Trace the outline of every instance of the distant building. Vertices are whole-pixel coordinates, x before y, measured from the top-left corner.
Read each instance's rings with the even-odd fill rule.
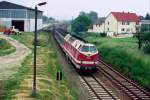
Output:
[[[138,16],[134,13],[124,12],[111,12],[107,17],[105,21],[105,32],[107,33],[111,32],[110,33],[116,34],[127,33],[136,33],[137,29],[137,28],[140,24],[140,22],[139,24],[140,20]]]
[[[115,34],[130,33],[135,33],[135,32],[140,29],[138,29],[140,25],[140,19],[135,13],[125,12],[112,12],[105,18],[101,18],[96,21],[93,25],[93,29],[91,30],[90,31],[98,33],[102,33],[104,32],[108,34]]]
[[[93,32],[100,33],[104,33],[105,31],[105,23],[104,23],[106,18],[104,17],[100,17],[102,18],[99,18],[94,22],[93,27]]]
[[[4,1],[1,1],[0,4],[0,26],[7,27],[5,28],[10,28],[11,26],[15,26],[15,28],[19,29],[21,31],[25,31],[30,32],[34,31],[35,23],[35,10],[31,8],[26,7],[16,4]],[[38,26],[37,28],[38,30],[42,28],[42,20],[43,12],[38,10],[38,18],[37,23],[38,21]]]
[[[150,25],[150,20],[141,20],[141,24],[144,25]]]

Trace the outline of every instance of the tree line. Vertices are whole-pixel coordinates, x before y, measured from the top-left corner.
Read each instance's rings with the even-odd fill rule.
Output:
[[[43,16],[42,19],[43,20],[43,24],[54,22],[55,22],[55,19],[51,17]]]
[[[93,24],[96,19],[98,19],[98,14],[96,12],[92,11],[88,13],[82,11],[82,12],[79,13],[79,16],[72,21],[71,26],[72,31],[76,33],[82,32],[86,32],[91,25]]]

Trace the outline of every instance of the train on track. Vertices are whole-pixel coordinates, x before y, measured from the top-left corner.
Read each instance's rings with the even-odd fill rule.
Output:
[[[54,34],[55,38],[62,49],[65,53],[66,55],[71,61],[75,66],[76,69],[80,72],[96,72],[96,66],[98,62],[99,58],[98,50],[97,49],[95,45],[93,44],[87,43],[79,38],[76,37],[71,35],[66,31],[62,29],[58,28],[60,29],[55,29]]]

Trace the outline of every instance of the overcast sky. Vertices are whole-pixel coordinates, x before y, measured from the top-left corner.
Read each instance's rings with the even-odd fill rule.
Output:
[[[40,10],[44,11],[44,15],[50,16],[56,18],[57,20],[70,19],[71,19],[73,15],[74,19],[79,13],[81,11],[89,12],[90,11],[96,11],[98,13],[99,17],[103,16],[107,16],[108,13],[112,11],[116,11],[123,12],[121,11],[128,12],[134,12],[138,14],[139,15],[143,15],[144,17],[146,13],[149,12],[150,12],[150,0],[7,0],[7,1],[15,3],[26,6],[34,8],[34,5],[41,2],[46,1],[47,3],[48,4],[42,7],[39,7]]]

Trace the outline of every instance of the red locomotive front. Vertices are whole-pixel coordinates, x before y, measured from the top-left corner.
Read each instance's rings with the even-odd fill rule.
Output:
[[[99,58],[98,51],[95,45],[87,43],[83,43],[85,42],[79,40],[74,37],[73,37],[69,34],[65,37],[64,41],[65,39],[64,44],[64,48],[63,48],[65,52],[70,59],[73,63],[77,69],[84,71],[92,71],[96,70],[96,65],[98,62]]]

